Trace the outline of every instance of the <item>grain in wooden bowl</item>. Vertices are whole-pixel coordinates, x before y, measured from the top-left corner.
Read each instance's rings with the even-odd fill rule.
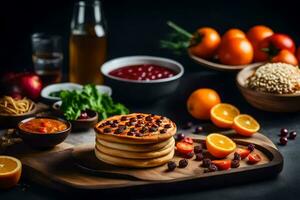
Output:
[[[253,66],[247,67],[239,72],[237,75],[236,80],[237,85],[242,94],[249,103],[253,106],[259,109],[272,112],[296,112],[300,111],[300,72],[299,68],[288,64],[280,63],[269,63],[259,66]]]

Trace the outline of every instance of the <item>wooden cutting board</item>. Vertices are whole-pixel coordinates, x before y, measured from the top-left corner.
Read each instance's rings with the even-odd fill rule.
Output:
[[[251,142],[257,144],[257,150],[262,156],[262,161],[257,165],[250,166],[245,163],[241,162],[241,167],[225,171],[221,171],[210,173],[203,173],[203,168],[198,166],[202,163],[191,159],[190,158],[188,167],[183,169],[176,168],[174,172],[166,172],[166,165],[154,168],[146,169],[133,169],[119,168],[102,163],[95,158],[93,151],[94,146],[93,142],[74,146],[65,142],[48,151],[40,151],[29,149],[26,145],[22,144],[9,149],[6,153],[18,157],[22,161],[24,169],[24,175],[28,178],[39,183],[53,188],[60,189],[95,190],[103,190],[141,187],[147,189],[160,185],[164,188],[172,187],[175,183],[178,185],[194,181],[201,185],[215,185],[218,180],[225,184],[227,180],[237,180],[241,182],[246,182],[258,177],[261,178],[268,176],[274,176],[282,170],[283,164],[283,160],[281,154],[277,151],[275,146],[268,138],[261,134],[256,134],[251,138],[241,138],[230,132],[225,133],[234,139],[240,145],[244,146]],[[196,141],[202,140],[206,137],[202,135],[189,134]],[[181,157],[176,157],[173,159],[177,162]]]

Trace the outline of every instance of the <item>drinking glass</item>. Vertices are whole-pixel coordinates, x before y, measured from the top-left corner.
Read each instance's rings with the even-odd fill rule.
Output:
[[[74,5],[73,17],[71,23],[71,33],[69,43],[69,51],[70,55],[69,59],[69,77],[71,82],[82,84],[94,83],[95,84],[103,84],[103,77],[100,71],[101,65],[105,62],[107,53],[107,49],[106,30],[104,18],[100,3],[99,1],[89,2],[80,1]]]
[[[51,35],[44,33],[34,33],[31,38],[32,44],[32,58],[35,72],[40,76],[43,82],[43,85],[48,85],[54,83],[61,82],[62,76],[62,70],[63,56],[61,42],[61,37],[57,35]]]

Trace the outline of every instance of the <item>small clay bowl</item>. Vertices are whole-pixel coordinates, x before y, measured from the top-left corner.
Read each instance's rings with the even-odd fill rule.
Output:
[[[51,148],[63,142],[71,131],[72,125],[67,121],[63,119],[56,117],[31,117],[26,119],[25,119],[20,122],[17,127],[18,133],[25,143],[34,148],[43,149]],[[49,134],[39,133],[34,133],[26,131],[20,128],[21,124],[36,118],[46,118],[58,120],[66,124],[67,126],[68,127],[64,130],[59,132]]]
[[[275,94],[262,92],[251,89],[246,86],[246,81],[256,70],[259,66],[251,66],[242,70],[237,74],[236,81],[237,86],[242,94],[249,104],[253,105],[252,106],[265,111],[274,112],[299,112],[300,110],[300,93],[290,94]]]
[[[37,107],[35,103],[33,103],[33,107],[32,110],[26,113],[18,115],[12,115],[8,114],[0,113],[0,127],[5,128],[16,128],[19,122],[27,118],[35,116],[35,115],[37,112]]]
[[[77,132],[87,130],[94,127],[94,126],[98,121],[98,113],[94,111],[90,110],[88,110],[86,111],[89,117],[90,118],[84,119],[71,120],[70,122],[72,125],[72,132]],[[61,101],[60,101],[53,103],[52,109],[55,111],[53,112],[63,117],[63,114],[60,109],[61,103]]]

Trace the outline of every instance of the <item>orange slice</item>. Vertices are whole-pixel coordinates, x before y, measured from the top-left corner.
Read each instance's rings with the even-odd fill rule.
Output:
[[[206,138],[206,144],[208,152],[217,158],[224,158],[231,153],[236,149],[236,144],[229,138],[221,134],[215,133],[211,133],[213,134],[209,134]]]
[[[17,185],[18,182],[20,178],[22,169],[22,165],[20,161],[17,159],[13,157],[7,156],[0,156],[0,189],[7,189]]]
[[[217,127],[226,128],[231,128],[233,124],[233,121],[236,116],[240,114],[240,111],[234,106],[230,104],[222,103],[216,105],[211,109],[210,114],[211,120]]]
[[[260,129],[260,125],[259,124],[254,118],[249,115],[243,114],[241,114],[234,118],[233,127],[232,127],[237,133],[242,135],[245,136],[251,136],[255,133]]]

